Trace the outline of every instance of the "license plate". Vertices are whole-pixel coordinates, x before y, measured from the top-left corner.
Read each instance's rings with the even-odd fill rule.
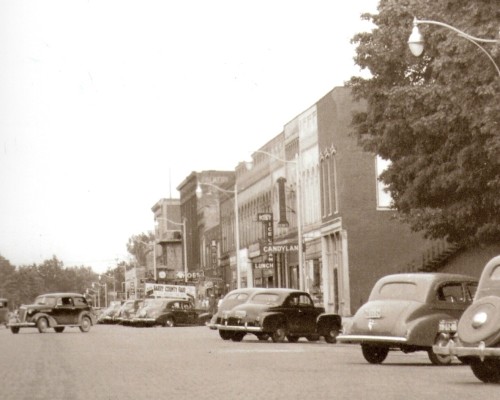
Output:
[[[439,323],[439,332],[456,332],[457,330],[458,323],[457,320],[441,320]]]
[[[376,319],[381,318],[381,310],[377,308],[375,309],[371,309],[365,310],[365,318],[370,319]]]

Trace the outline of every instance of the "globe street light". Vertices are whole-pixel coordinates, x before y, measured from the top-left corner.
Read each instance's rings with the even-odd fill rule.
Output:
[[[414,17],[412,32],[408,40],[408,44],[412,54],[418,57],[423,53],[424,47],[424,41],[423,36],[420,32],[418,25],[423,24],[429,24],[444,27],[453,31],[462,37],[468,40],[479,48],[490,60],[493,64],[500,78],[500,69],[491,55],[487,50],[480,45],[480,43],[500,43],[500,39],[488,39],[478,38],[468,34],[448,24],[436,21],[428,20],[419,20]]]
[[[259,153],[264,154],[268,156],[284,163],[288,163],[295,164],[296,180],[296,189],[297,193],[296,198],[296,207],[297,225],[298,247],[298,259],[299,281],[299,290],[305,290],[305,282],[303,260],[302,233],[302,215],[301,194],[300,165],[299,155],[297,152],[295,155],[295,160],[285,160],[278,157],[268,152],[261,150],[256,150],[255,153]]]
[[[239,227],[239,217],[237,189],[237,184],[234,185],[234,190],[229,190],[221,188],[218,186],[208,182],[198,182],[196,193],[197,197],[200,198],[202,193],[201,185],[212,187],[221,192],[234,194],[234,202],[235,224],[235,244],[236,262],[237,284],[237,289],[241,289],[241,270],[239,250],[240,250]]]

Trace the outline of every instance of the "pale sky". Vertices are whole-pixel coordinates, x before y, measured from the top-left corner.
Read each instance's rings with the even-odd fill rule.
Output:
[[[372,28],[359,18],[362,12],[376,12],[377,0],[328,1],[324,0],[181,0],[0,0],[0,254],[15,265],[39,264],[55,255],[67,266],[91,266],[97,273],[115,265],[115,260],[129,260],[126,245],[129,236],[153,230],[153,214],[150,209],[160,198],[179,197],[176,187],[193,171],[212,170],[234,170],[238,162],[250,159],[250,154],[281,132],[284,125],[311,106],[332,89],[362,72],[353,63],[354,47],[349,41],[355,33]]]

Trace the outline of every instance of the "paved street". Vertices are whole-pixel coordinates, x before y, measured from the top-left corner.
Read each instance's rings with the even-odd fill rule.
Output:
[[[295,344],[285,343],[259,342],[253,335],[248,336],[240,343],[220,340],[217,332],[204,327],[140,328],[98,325],[85,335],[75,328],[68,329],[62,334],[53,333],[39,334],[36,329],[23,329],[17,336],[0,326],[0,346],[2,371],[0,382],[2,400],[35,399],[67,400],[92,399],[334,399],[433,399],[456,398],[492,399],[498,397],[498,386],[481,384],[472,374],[469,368],[458,364],[448,367],[436,367],[431,365],[425,353],[404,354],[399,352],[391,353],[383,365],[370,365],[363,359],[359,346],[338,344],[330,345],[322,341],[313,343],[302,340]]]

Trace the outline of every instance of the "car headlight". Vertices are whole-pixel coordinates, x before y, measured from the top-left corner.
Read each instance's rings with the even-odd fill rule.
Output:
[[[486,312],[482,311],[475,314],[472,319],[472,324],[471,322],[472,327],[477,329],[484,325],[487,321],[488,320],[488,316]]]
[[[247,314],[248,313],[244,310],[236,310],[234,314],[236,318],[245,318]]]

